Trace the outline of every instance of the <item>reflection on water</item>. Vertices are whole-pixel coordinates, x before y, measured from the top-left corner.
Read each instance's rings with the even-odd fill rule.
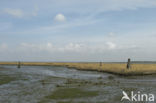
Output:
[[[99,95],[94,97],[82,98],[76,98],[72,99],[72,101],[77,103],[82,102],[90,103],[91,102],[110,102],[120,103],[120,100],[122,96],[122,90],[129,92],[133,90],[134,91],[141,91],[143,92],[156,94],[156,76],[144,76],[122,77],[104,73],[89,71],[81,71],[74,69],[69,69],[65,67],[40,66],[24,66],[19,69],[15,66],[0,66],[0,98],[0,103],[38,103],[43,98],[58,88],[58,86],[62,86],[67,87],[67,84],[69,84],[68,86],[76,87],[77,86],[83,88],[81,89],[98,91]],[[58,102],[60,100],[51,100],[52,103]],[[68,99],[63,100],[68,102]]]

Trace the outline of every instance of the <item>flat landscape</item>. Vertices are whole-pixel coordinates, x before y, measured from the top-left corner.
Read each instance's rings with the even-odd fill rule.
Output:
[[[21,63],[17,62],[0,62],[0,65],[15,65],[19,66],[17,65],[30,66],[60,66],[69,68],[73,68],[81,70],[96,71],[104,72],[109,73],[120,75],[130,76],[131,75],[151,75],[156,74],[156,64],[152,63],[132,63],[129,69],[127,69],[126,65],[128,64],[124,63],[99,63],[95,62],[94,64],[94,62],[88,63],[84,62],[80,63],[60,62],[19,62]]]
[[[156,0],[0,0],[0,103],[156,103],[156,17]]]
[[[11,66],[5,65],[1,65],[0,68],[0,103],[114,103],[121,103],[122,93],[123,90],[129,93],[132,91],[140,91],[144,93],[151,93],[156,94],[156,77],[155,75],[137,76],[123,76],[106,73],[102,72],[92,71],[83,71],[72,68],[69,69],[69,68],[61,66],[21,66],[21,68],[17,68],[16,64],[15,66],[9,65]],[[124,101],[124,103],[129,103],[129,101]]]

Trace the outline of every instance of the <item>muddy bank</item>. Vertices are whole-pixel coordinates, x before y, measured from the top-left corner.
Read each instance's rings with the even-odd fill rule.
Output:
[[[122,76],[133,76],[138,75],[136,76],[151,75],[156,75],[156,64],[135,64],[137,63],[131,64],[131,68],[130,69],[126,69],[126,63],[102,63],[100,64],[96,62],[94,63],[95,62],[89,63],[85,62],[77,63],[59,62],[0,62],[0,65],[15,65],[19,67],[22,66],[50,66],[63,67],[74,68],[78,70],[92,71],[96,71],[101,72],[109,73]]]
[[[151,93],[156,94],[156,77],[154,76],[136,76],[124,77],[110,74],[93,71],[81,71],[74,69],[69,69],[65,67],[42,66],[23,66],[19,69],[15,66],[1,66],[0,69],[0,79],[1,77],[0,86],[0,103],[111,103],[116,102],[114,103],[119,103],[121,102],[122,92],[123,90],[127,92],[128,93],[132,91],[137,92],[137,91],[141,91],[143,93]],[[125,103],[129,103],[126,100]]]

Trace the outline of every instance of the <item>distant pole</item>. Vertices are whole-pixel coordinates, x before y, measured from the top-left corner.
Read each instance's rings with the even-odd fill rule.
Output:
[[[100,68],[102,66],[102,62],[100,62]]]
[[[99,71],[100,71],[102,66],[102,62],[100,60],[99,65]]]
[[[130,69],[131,67],[131,63],[129,62],[131,62],[130,58],[128,58],[127,67],[127,69]]]
[[[21,68],[21,63],[19,62],[18,61],[17,68]]]

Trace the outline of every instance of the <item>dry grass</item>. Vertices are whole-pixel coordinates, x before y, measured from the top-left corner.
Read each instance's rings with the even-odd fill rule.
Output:
[[[101,67],[99,63],[70,63],[69,62],[68,67],[75,68],[83,70],[90,70],[101,71],[115,74],[124,75],[139,75],[156,74],[156,64],[132,64],[130,69],[126,69],[126,64],[120,63],[122,64],[118,63],[119,64],[113,63],[103,63]]]
[[[122,63],[102,63],[102,65],[101,67],[99,63],[67,63],[59,62],[61,63],[51,62],[22,62],[21,65],[27,65],[42,66],[42,65],[45,66],[64,66],[70,68],[74,68],[82,70],[87,70],[100,71],[110,73],[122,75],[141,75],[156,74],[156,64],[132,64],[130,69],[126,69],[126,64]],[[0,62],[0,65],[16,65],[19,63],[17,62]]]

